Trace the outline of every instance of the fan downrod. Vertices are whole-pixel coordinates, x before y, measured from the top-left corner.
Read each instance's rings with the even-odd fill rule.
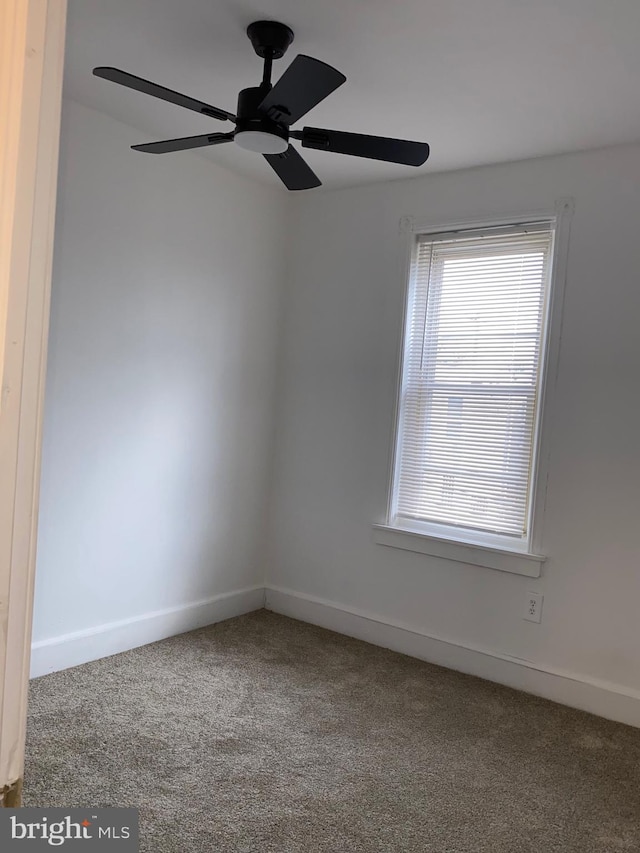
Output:
[[[257,55],[263,59],[278,59],[283,56],[294,39],[294,33],[287,25],[274,21],[255,21],[247,27],[247,34]]]

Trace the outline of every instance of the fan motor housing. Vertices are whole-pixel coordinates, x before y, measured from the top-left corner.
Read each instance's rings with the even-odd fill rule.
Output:
[[[248,131],[257,131],[276,136],[288,143],[289,137],[288,127],[273,120],[259,112],[259,107],[266,94],[265,88],[261,86],[248,88],[241,91],[238,96],[237,109],[236,134]]]

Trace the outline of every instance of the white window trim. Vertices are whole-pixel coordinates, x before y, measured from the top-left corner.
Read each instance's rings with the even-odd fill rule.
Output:
[[[403,308],[397,359],[395,407],[387,476],[388,489],[386,517],[374,525],[374,541],[379,544],[455,561],[531,577],[539,577],[547,557],[544,552],[544,520],[551,445],[548,425],[549,415],[554,409],[561,335],[570,228],[574,207],[573,198],[559,198],[552,209],[529,211],[494,219],[481,218],[445,223],[424,222],[406,215],[400,219],[399,230],[402,236],[400,272],[403,283]],[[550,221],[555,230],[554,248],[551,271],[551,288],[546,335],[543,345],[541,387],[538,424],[535,439],[537,446],[537,461],[533,474],[531,517],[531,532],[526,550],[516,541],[512,547],[492,542],[490,536],[467,537],[444,525],[423,524],[398,526],[391,523],[401,390],[411,264],[417,235],[438,234],[449,231],[501,227],[543,220]]]
[[[541,575],[542,566],[546,560],[545,556],[514,550],[477,544],[462,540],[454,540],[441,536],[429,535],[389,525],[374,525],[374,541],[378,544],[454,561],[536,578]]]

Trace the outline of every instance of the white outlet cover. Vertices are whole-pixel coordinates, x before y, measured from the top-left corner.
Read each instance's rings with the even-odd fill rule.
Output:
[[[523,616],[524,620],[540,623],[541,619],[543,602],[543,594],[539,592],[528,591],[526,595],[525,608]]]

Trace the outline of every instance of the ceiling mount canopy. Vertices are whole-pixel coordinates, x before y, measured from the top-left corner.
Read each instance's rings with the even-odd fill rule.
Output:
[[[414,166],[421,166],[429,156],[429,144],[390,138],[305,127],[301,130],[290,130],[291,126],[345,82],[347,78],[329,64],[302,54],[297,56],[273,86],[271,80],[273,61],[282,58],[294,39],[293,31],[285,25],[274,21],[256,21],[247,27],[247,34],[257,55],[264,61],[262,83],[258,86],[244,89],[239,94],[235,114],[184,95],[113,67],[97,67],[93,69],[94,75],[219,120],[235,122],[236,130],[226,133],[205,134],[131,146],[134,150],[149,153],[162,153],[221,144],[234,141],[240,148],[263,155],[266,160],[289,190],[311,189],[322,183],[290,143],[290,138],[302,143],[302,147]]]
[[[263,59],[281,59],[294,39],[294,33],[289,27],[281,23],[273,21],[256,21],[249,25],[246,31],[257,55]]]

